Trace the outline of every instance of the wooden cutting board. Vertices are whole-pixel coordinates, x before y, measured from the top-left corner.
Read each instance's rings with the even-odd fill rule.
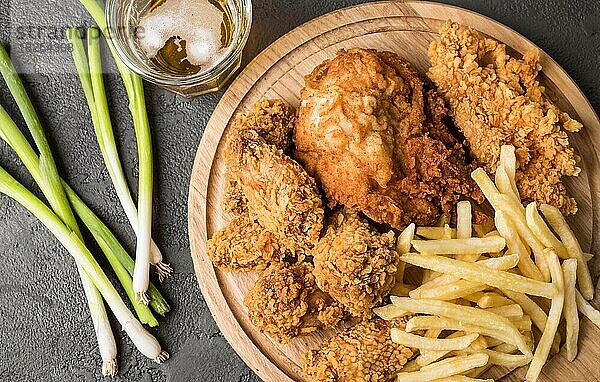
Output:
[[[223,273],[214,268],[206,253],[206,240],[226,224],[221,209],[224,173],[222,137],[233,115],[246,110],[261,98],[282,98],[295,108],[299,101],[299,92],[304,82],[303,77],[324,60],[333,57],[340,48],[359,47],[393,51],[407,59],[422,73],[429,67],[427,49],[443,22],[450,19],[472,27],[506,44],[519,55],[536,46],[519,34],[493,20],[470,11],[441,4],[422,2],[376,2],[339,10],[310,21],[285,35],[256,57],[238,76],[225,93],[208,123],[196,155],[189,192],[189,230],[192,256],[197,277],[204,297],[224,336],[247,364],[266,382],[301,381],[300,357],[308,348],[316,348],[334,333],[329,331],[295,339],[288,345],[279,345],[257,331],[249,321],[242,301],[246,292],[257,278],[255,273]],[[579,204],[579,212],[570,221],[585,250],[599,254],[600,241],[598,237],[600,182],[599,158],[595,146],[600,147],[600,121],[584,95],[564,70],[548,56],[542,53],[541,62],[543,66],[542,82],[561,107],[585,125],[584,129],[570,139],[582,159],[580,177],[568,179],[567,187]],[[580,338],[580,352],[575,362],[569,364],[560,353],[546,366],[540,381],[599,381],[596,360],[600,359],[600,331],[584,318]],[[518,370],[504,377],[506,381],[522,380],[523,370]],[[495,368],[491,376],[499,378],[509,372]],[[591,263],[594,274],[598,274],[596,263]]]

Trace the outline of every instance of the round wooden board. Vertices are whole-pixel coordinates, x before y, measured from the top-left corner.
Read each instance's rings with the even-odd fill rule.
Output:
[[[281,98],[296,108],[304,76],[325,59],[330,58],[341,48],[359,47],[393,51],[407,59],[422,73],[428,68],[427,48],[444,21],[450,19],[472,27],[506,44],[517,54],[533,49],[535,45],[517,33],[491,19],[463,9],[435,3],[419,2],[377,2],[339,10],[313,20],[289,32],[256,57],[241,73],[226,91],[208,123],[196,156],[189,191],[189,234],[195,271],[204,297],[217,323],[228,341],[247,364],[265,381],[301,381],[300,357],[308,348],[315,348],[334,333],[324,332],[296,339],[286,346],[274,342],[257,331],[249,321],[242,301],[246,292],[256,279],[258,274],[223,273],[214,268],[206,253],[206,240],[226,223],[221,207],[224,170],[221,139],[233,115],[246,110],[261,98]],[[595,146],[600,147],[600,121],[582,92],[560,66],[548,56],[542,53],[543,74],[540,79],[562,108],[584,124],[584,129],[570,139],[582,158],[582,175],[567,180],[567,187],[579,204],[579,213],[569,220],[586,250],[597,254],[600,242],[597,236],[599,218],[598,205],[600,175],[598,156]],[[597,380],[595,363],[600,357],[600,347],[593,344],[600,339],[600,332],[585,319],[582,328],[579,356],[574,363],[568,363],[562,355],[556,356],[544,370],[541,381],[568,380],[588,381]],[[516,371],[505,377],[506,380],[522,380],[523,371]],[[499,378],[507,374],[506,370],[494,369],[491,376]]]

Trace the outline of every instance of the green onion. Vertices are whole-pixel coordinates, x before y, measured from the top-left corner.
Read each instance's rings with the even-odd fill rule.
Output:
[[[60,177],[49,146],[42,128],[41,123],[17,73],[4,47],[0,44],[0,72],[5,81],[19,108],[40,153],[38,162],[40,170],[34,179],[56,213],[75,235],[82,241],[82,236],[62,186]],[[103,361],[102,372],[106,375],[115,375],[117,371],[116,356],[117,352],[115,341],[101,297],[90,278],[82,269],[78,263],[77,268],[88,303],[98,342],[100,353]],[[11,128],[10,124],[3,126],[2,136],[7,135],[3,127]],[[1,113],[6,117],[6,113],[2,107]]]
[[[137,208],[132,198],[123,170],[115,142],[102,75],[102,67],[100,54],[99,33],[97,28],[88,28],[89,75],[92,89],[84,90],[91,113],[97,117],[92,119],[95,132],[102,155],[120,202],[137,236],[139,224]],[[172,272],[171,266],[162,262],[162,255],[155,242],[151,240],[150,247],[150,263],[156,266],[156,269],[160,282]],[[74,43],[77,39],[81,40],[78,29],[73,29],[69,31],[72,35],[69,39],[73,45],[73,55],[76,61],[85,61],[85,53],[81,43]],[[78,69],[83,88],[89,87],[89,84],[83,84],[89,80],[81,77],[88,73]]]
[[[135,269],[133,277],[134,289],[140,300],[146,303],[148,302],[147,291],[149,280],[150,243],[151,242],[152,210],[153,166],[151,134],[146,109],[142,79],[125,67],[116,55],[110,43],[108,43],[123,80],[128,95],[136,137],[138,152],[139,171],[138,192],[138,226]],[[106,37],[107,27],[104,11],[98,2],[94,0],[80,0],[95,20]]]
[[[100,292],[123,328],[136,346],[144,355],[158,363],[164,362],[168,357],[168,353],[164,352],[156,339],[147,331],[126,306],[96,261],[75,232],[66,226],[47,206],[7,173],[4,169],[0,166],[0,192],[15,200],[40,220],[71,254],[76,261],[91,278],[95,286]]]

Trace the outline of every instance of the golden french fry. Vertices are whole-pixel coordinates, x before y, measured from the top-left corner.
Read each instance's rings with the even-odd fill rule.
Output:
[[[491,350],[486,349],[481,351],[489,356],[489,363],[509,368],[515,368],[523,366],[527,364],[531,361],[531,358],[525,355],[513,355],[502,352]]]
[[[456,234],[456,238],[463,239],[470,238],[472,234],[472,218],[471,203],[468,201],[459,201],[456,206],[457,212],[457,219]]]
[[[481,190],[485,197],[496,211],[498,208],[490,198],[491,195],[500,193],[499,191],[493,182],[483,168],[480,167],[476,169],[471,173],[471,178],[475,181]]]
[[[402,254],[410,252],[411,243],[414,238],[415,228],[415,224],[411,223],[402,231],[398,237],[396,244],[396,249],[399,254]]]
[[[495,210],[500,210],[506,213],[506,215],[515,225],[515,227],[521,238],[530,246],[532,251],[533,251],[536,263],[542,273],[545,281],[550,281],[550,274],[547,260],[544,255],[544,246],[535,236],[528,226],[524,215],[519,208],[519,205],[511,199],[505,195],[499,194],[492,194],[490,197],[490,201],[493,205],[499,207]]]
[[[406,327],[406,332],[411,332],[419,330],[429,329],[433,328],[438,329],[462,331],[472,333],[478,333],[481,335],[497,339],[503,342],[510,343],[516,346],[514,337],[512,334],[492,328],[478,325],[468,324],[456,319],[446,317],[424,316],[415,316],[408,321]],[[515,326],[518,331],[520,329]]]
[[[488,287],[486,284],[478,283],[465,280],[459,280],[449,284],[431,288],[430,289],[416,290],[410,292],[409,295],[411,298],[422,299],[434,299],[444,301],[448,301],[458,299],[471,294],[482,291]]]
[[[410,312],[399,308],[392,304],[381,306],[382,307],[373,308],[373,313],[374,313],[381,318],[385,320],[393,320],[410,314]]]
[[[497,293],[493,292],[490,292],[483,294],[475,301],[479,307],[484,308],[500,307],[501,306],[511,305],[512,301],[508,298]]]
[[[570,228],[561,212],[555,207],[543,203],[540,208],[544,216],[550,225],[561,239],[566,248],[569,257],[577,259],[578,264],[577,269],[577,279],[580,291],[586,300],[590,300],[593,298],[594,288],[587,264],[584,260],[582,251],[579,243],[573,232]]]
[[[579,311],[586,317],[595,325],[600,329],[600,312],[591,305],[583,296],[578,290],[575,291],[577,306]]]
[[[515,192],[511,183],[509,176],[506,172],[504,168],[499,166],[497,169],[495,176],[495,183],[498,189],[502,194],[507,196],[519,205],[521,212],[525,214],[525,209],[522,205],[519,196]]]
[[[584,262],[588,262],[594,258],[594,255],[589,253],[585,253],[584,251],[583,256],[583,258]]]
[[[537,380],[543,366],[546,362],[551,349],[554,338],[557,331],[562,313],[564,300],[564,283],[563,272],[556,253],[553,249],[547,249],[546,253],[552,277],[552,282],[555,286],[557,291],[556,295],[552,299],[551,307],[546,325],[538,344],[526,375],[526,381],[533,382]]]
[[[472,214],[471,203],[468,201],[462,201],[457,204],[457,219],[456,238],[461,239],[466,239],[472,237]],[[474,262],[480,257],[480,253],[472,253],[474,254],[462,255],[458,255],[457,259],[465,261]]]
[[[487,364],[489,358],[487,354],[481,353],[476,353],[471,355],[452,357],[429,365],[416,372],[402,372],[398,373],[397,380],[399,382],[427,382],[438,379],[444,378],[463,373],[467,371]]]
[[[560,258],[564,259],[569,258],[566,248],[551,231],[539,213],[535,202],[530,202],[526,208],[526,220],[529,227],[534,234],[543,245],[550,248],[554,248]]]
[[[396,328],[391,328],[391,340],[395,343],[420,349],[429,350],[445,350],[447,351],[464,349],[470,345],[479,335],[475,333],[455,338],[448,339],[430,338],[425,337],[408,333],[403,330]]]
[[[504,238],[497,236],[489,236],[491,237],[479,238],[456,239],[426,240],[413,240],[412,245],[418,252],[435,254],[463,255],[477,253],[482,253],[497,252],[503,249],[506,244]]]
[[[396,249],[399,255],[410,252],[411,244],[412,240],[414,239],[415,225],[416,224],[412,223],[406,227],[398,237],[396,244]],[[402,283],[404,279],[405,263],[403,262],[399,262],[398,267],[396,274],[396,283]]]
[[[509,318],[510,317],[522,317],[523,315],[523,311],[521,307],[517,304],[513,304],[509,305],[496,307],[492,307],[484,310]]]
[[[458,305],[443,301],[427,300],[417,300],[412,298],[391,296],[392,303],[399,308],[414,313],[437,315],[459,321],[464,325],[468,324],[493,329],[494,336],[503,335],[505,342],[512,343],[517,346],[522,353],[531,355],[531,351],[527,346],[523,338],[516,327],[506,318],[490,312],[477,308]]]
[[[573,361],[577,355],[578,347],[579,319],[575,294],[576,288],[576,279],[577,259],[567,259],[562,263],[562,268],[564,276],[565,292],[565,298],[563,312],[566,322],[566,353],[568,361]]]
[[[495,270],[475,263],[471,263],[447,258],[442,256],[431,255],[423,253],[411,253],[401,256],[401,260],[413,265],[451,275],[469,281],[489,285],[500,289],[504,288],[537,296],[552,298],[556,293],[556,287],[551,283],[546,283],[508,272]]]
[[[513,225],[513,222],[506,217],[506,213],[501,210],[497,210],[495,213],[495,217],[496,227],[501,236],[505,238],[509,252],[518,254],[520,259],[518,266],[524,276],[540,281],[544,281],[544,277],[539,269],[532,260],[530,256],[530,249],[524,245],[519,236],[516,229]]]

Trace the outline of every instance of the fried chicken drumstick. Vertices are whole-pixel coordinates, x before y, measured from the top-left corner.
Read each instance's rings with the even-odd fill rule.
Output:
[[[393,53],[356,48],[339,52],[334,59],[325,61],[306,76],[294,132],[295,157],[321,184],[328,198],[330,207],[340,204],[358,208],[373,220],[401,229],[411,222],[421,225],[432,225],[442,212],[449,212],[457,201],[468,197],[482,203],[483,198],[469,176],[470,168],[465,163],[465,156],[461,145],[448,130],[445,103],[433,92],[427,91],[419,75],[403,60]]]

